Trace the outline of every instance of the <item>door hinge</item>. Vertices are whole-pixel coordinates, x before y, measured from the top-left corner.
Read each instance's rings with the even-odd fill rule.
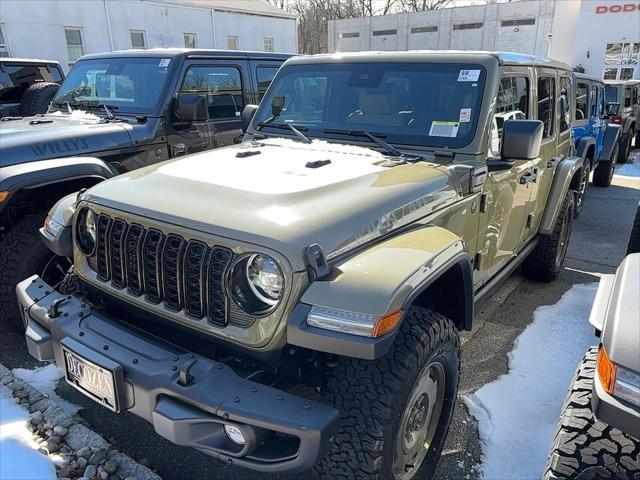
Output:
[[[473,264],[474,270],[478,271],[481,269],[482,261],[482,254],[481,252],[477,252],[474,258],[474,266]]]
[[[527,217],[526,225],[529,230],[532,226],[533,225],[534,213],[529,213]]]
[[[488,194],[487,193],[483,193],[480,198],[480,205],[479,209],[480,213],[486,213],[487,211],[488,198]]]

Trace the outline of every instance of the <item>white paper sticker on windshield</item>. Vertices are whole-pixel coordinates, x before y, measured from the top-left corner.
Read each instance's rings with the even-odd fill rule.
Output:
[[[458,80],[458,82],[474,82],[478,81],[480,74],[481,70],[477,69],[478,70],[460,70]]]
[[[171,59],[163,58],[165,59],[161,59],[158,66],[161,68],[165,68],[169,66],[171,61]]]
[[[459,127],[459,122],[439,121],[433,121],[429,133],[430,136],[444,137],[448,137],[452,138],[457,136],[457,134]]]
[[[471,121],[471,108],[464,108],[460,110],[459,121],[461,123],[466,123]]]

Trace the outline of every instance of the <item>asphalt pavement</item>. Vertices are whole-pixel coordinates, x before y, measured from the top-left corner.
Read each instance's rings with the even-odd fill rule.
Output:
[[[507,354],[512,350],[514,341],[533,319],[533,313],[538,306],[555,304],[564,293],[575,284],[597,282],[600,274],[614,272],[624,255],[636,208],[640,199],[640,179],[614,177],[614,184],[608,188],[590,187],[582,214],[574,224],[565,269],[554,283],[544,284],[528,281],[517,271],[489,298],[477,306],[474,330],[463,334],[461,383],[459,393],[460,397],[471,393],[508,371]],[[159,437],[148,423],[130,414],[114,414],[88,399],[61,381],[57,392],[66,400],[82,405],[81,415],[95,431],[102,434],[135,459],[146,458],[164,479],[259,480],[270,478],[300,478],[300,476],[278,477],[259,475],[249,471],[224,464],[194,450],[177,446]],[[463,403],[459,399],[442,457],[439,462],[435,476],[436,480],[478,478],[478,474],[473,467],[481,461],[481,450],[476,421],[469,415]],[[22,337],[0,324],[0,363],[10,368],[22,367],[31,368],[42,365],[28,355]],[[640,163],[640,153],[634,162]]]

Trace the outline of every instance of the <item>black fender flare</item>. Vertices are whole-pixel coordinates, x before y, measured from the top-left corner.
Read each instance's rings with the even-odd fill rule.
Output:
[[[31,162],[2,167],[2,174],[0,178],[0,192],[8,192],[8,197],[0,205],[0,211],[9,204],[11,199],[18,191],[85,178],[90,178],[104,180],[112,177],[118,174],[109,165],[99,158],[89,157],[69,157]]]
[[[636,124],[636,120],[635,117],[630,116],[625,119],[623,124],[622,126],[622,130],[621,135],[626,135],[631,130],[631,126]]]
[[[586,158],[587,150],[588,152],[589,147],[593,146],[595,153],[596,147],[596,143],[594,137],[586,136],[579,139],[576,144],[576,155],[582,158],[583,162]],[[595,163],[596,158],[592,158],[592,163]]]
[[[614,149],[619,140],[622,129],[620,125],[608,124],[604,134],[603,143],[603,147],[599,157],[599,162],[605,162],[613,160],[611,157]]]

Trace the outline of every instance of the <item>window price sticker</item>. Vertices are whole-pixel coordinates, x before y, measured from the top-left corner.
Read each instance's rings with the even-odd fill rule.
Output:
[[[456,81],[461,82],[477,82],[479,78],[481,70],[477,69],[478,70],[460,70],[458,80]]]
[[[161,68],[166,68],[170,65],[171,59],[170,59],[165,58],[160,60],[158,65],[160,69]]]

